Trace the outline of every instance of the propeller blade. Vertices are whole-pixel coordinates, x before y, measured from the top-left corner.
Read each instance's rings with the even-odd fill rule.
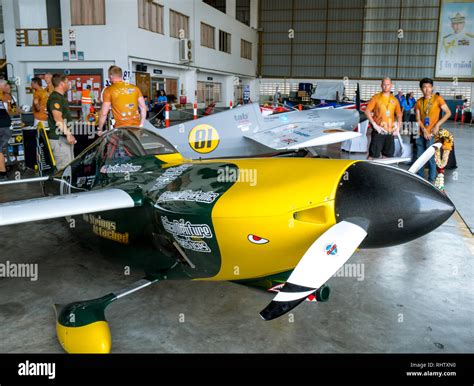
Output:
[[[434,156],[436,148],[441,148],[441,143],[435,143],[429,147],[413,164],[409,169],[408,171],[414,173],[416,173]]]
[[[286,282],[272,301],[265,309],[260,312],[261,317],[265,320],[272,320],[284,314],[294,308],[306,299],[306,297],[315,293],[317,289],[327,282],[351,256],[366,236],[366,232],[362,227],[347,221],[343,221],[334,225],[318,238],[310,247],[306,252]]]

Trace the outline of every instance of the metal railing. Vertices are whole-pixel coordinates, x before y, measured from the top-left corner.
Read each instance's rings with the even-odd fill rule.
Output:
[[[53,28],[49,29],[16,29],[16,46],[59,46],[63,44],[62,37],[62,30],[59,28]]]

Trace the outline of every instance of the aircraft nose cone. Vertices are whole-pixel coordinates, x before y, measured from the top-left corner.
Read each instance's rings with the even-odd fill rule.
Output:
[[[341,179],[336,194],[336,217],[338,222],[346,220],[365,224],[368,234],[360,248],[375,248],[391,246],[407,242],[427,234],[442,224],[451,216],[455,209],[454,205],[447,196],[426,181],[413,174],[394,167],[368,162],[356,162],[349,167]]]

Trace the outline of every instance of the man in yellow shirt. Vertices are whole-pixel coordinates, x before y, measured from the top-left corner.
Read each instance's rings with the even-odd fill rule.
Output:
[[[419,127],[418,136],[416,140],[417,154],[417,159],[421,156],[427,148],[429,148],[434,142],[434,137],[438,132],[442,124],[446,122],[451,115],[450,110],[443,98],[439,95],[433,95],[433,80],[429,78],[425,78],[420,81],[420,88],[423,93],[423,97],[418,100],[415,105],[416,119]],[[428,161],[429,167],[429,182],[434,183],[436,176],[436,165],[433,157]],[[424,178],[424,168],[421,168],[417,174]],[[440,119],[441,110],[446,114]]]
[[[46,90],[42,88],[42,82],[40,78],[34,77],[31,82],[31,87],[34,91],[33,98],[33,109],[32,107],[34,118],[34,125],[36,126],[39,122],[43,123],[44,127],[47,127],[48,116],[47,111],[47,106],[48,94]]]
[[[112,84],[104,90],[103,97],[103,102],[99,118],[98,132],[100,136],[106,120],[108,114],[111,108],[115,121],[115,128],[127,126],[138,127],[142,127],[145,121],[147,111],[145,101],[140,89],[136,86],[123,81],[123,76],[122,69],[117,66],[111,66],[108,71],[109,75],[109,79]]]
[[[394,138],[398,134],[402,124],[402,113],[400,105],[396,97],[391,94],[391,90],[393,86],[390,78],[386,77],[381,82],[382,92],[374,95],[369,102],[366,109],[365,114],[372,126],[372,134],[368,159],[379,158],[381,153],[383,158],[393,157],[395,149]]]
[[[52,79],[53,75],[49,72],[44,75],[44,79],[46,83],[46,87],[45,89],[49,95],[53,92],[55,87],[54,86],[52,83]]]

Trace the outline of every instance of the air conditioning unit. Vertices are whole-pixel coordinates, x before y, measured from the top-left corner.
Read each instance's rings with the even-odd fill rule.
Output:
[[[179,61],[183,63],[188,62],[192,62],[193,60],[193,44],[191,40],[187,39],[183,39],[179,41]]]

